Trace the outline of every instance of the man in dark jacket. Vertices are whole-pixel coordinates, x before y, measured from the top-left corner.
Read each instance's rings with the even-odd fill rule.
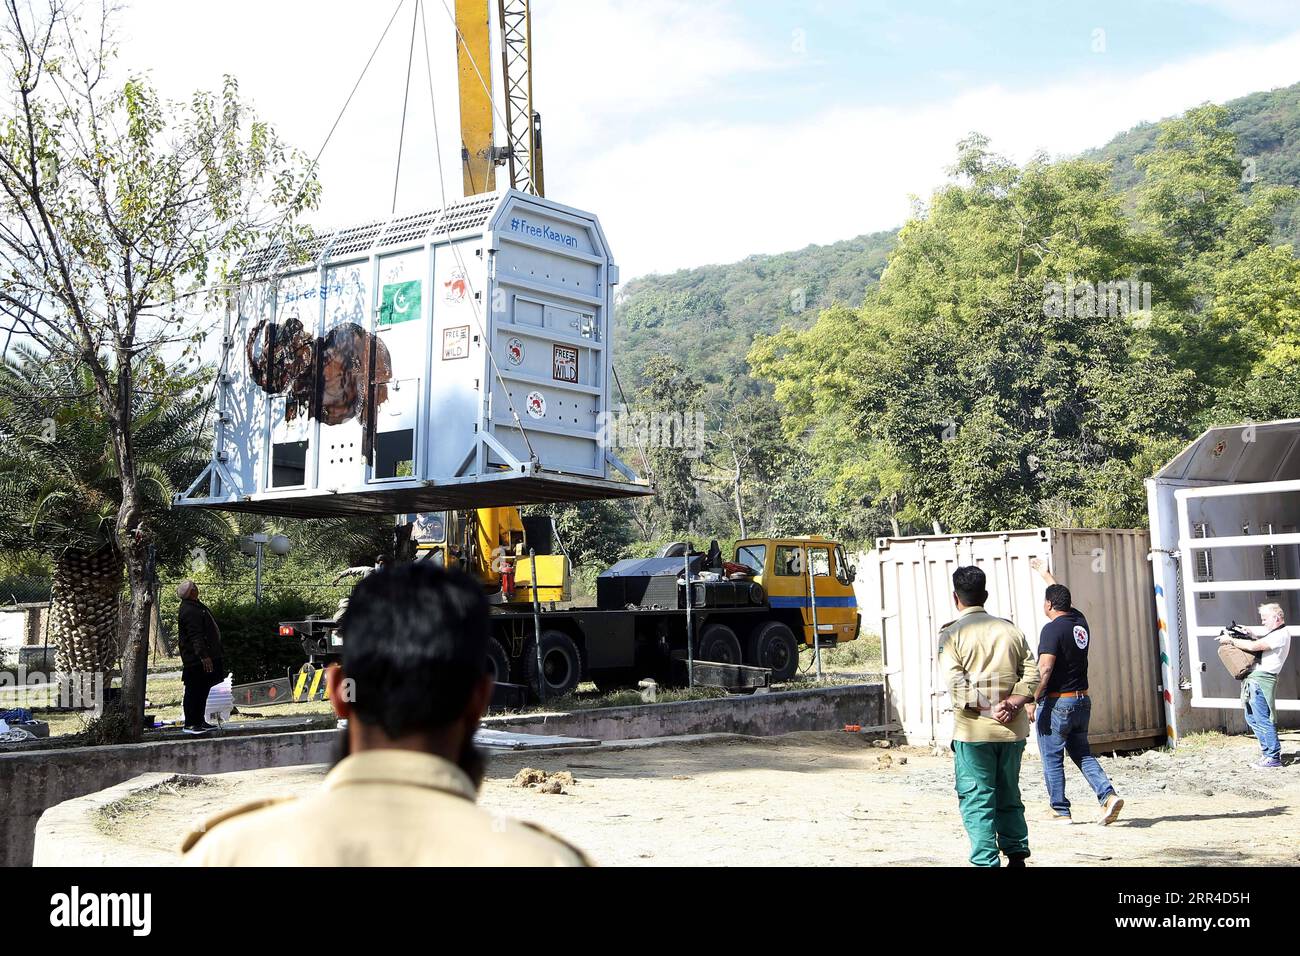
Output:
[[[1065,793],[1064,757],[1067,753],[1083,774],[1098,800],[1100,811],[1097,822],[1104,826],[1114,822],[1124,805],[1109,778],[1091,752],[1088,736],[1091,708],[1088,673],[1088,653],[1093,640],[1086,617],[1073,605],[1070,589],[1057,582],[1039,557],[1030,558],[1029,565],[1047,584],[1043,606],[1048,622],[1041,630],[1038,657],[1041,680],[1035,701],[1039,748],[1051,808],[1047,819],[1057,823],[1072,824],[1071,804]]]
[[[177,587],[177,593],[181,600],[178,616],[179,645],[182,661],[184,734],[202,734],[216,728],[206,722],[205,713],[209,690],[224,678],[224,656],[219,630],[209,609],[198,600],[198,587],[193,581],[184,580]]]

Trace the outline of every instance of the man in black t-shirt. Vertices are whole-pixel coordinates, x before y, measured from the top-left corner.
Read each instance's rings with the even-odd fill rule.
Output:
[[[1086,617],[1073,606],[1069,589],[1055,580],[1036,557],[1029,564],[1048,584],[1044,599],[1044,611],[1049,621],[1041,631],[1038,652],[1040,674],[1034,718],[1051,810],[1049,820],[1072,823],[1070,803],[1065,794],[1064,755],[1068,753],[1094,791],[1101,807],[1098,822],[1105,826],[1116,819],[1124,804],[1090,749],[1088,737],[1091,703],[1088,693],[1088,653],[1092,638]]]

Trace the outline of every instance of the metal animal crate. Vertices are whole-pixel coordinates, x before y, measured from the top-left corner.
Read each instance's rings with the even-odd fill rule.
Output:
[[[301,517],[364,513],[405,513],[651,494],[652,490],[609,450],[612,290],[619,276],[596,216],[512,190],[470,198],[436,210],[326,233],[296,248],[272,245],[240,263],[238,286],[228,296],[213,459],[176,504]]]

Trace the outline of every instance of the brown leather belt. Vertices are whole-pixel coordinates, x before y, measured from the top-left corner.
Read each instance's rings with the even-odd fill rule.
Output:
[[[1045,696],[1054,699],[1067,698],[1075,698],[1088,696],[1088,689],[1080,691],[1050,693]]]

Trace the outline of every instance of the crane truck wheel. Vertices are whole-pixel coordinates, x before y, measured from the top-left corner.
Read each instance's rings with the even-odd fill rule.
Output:
[[[754,666],[771,668],[773,682],[784,682],[793,678],[798,668],[798,646],[794,635],[788,626],[778,621],[769,621],[758,626],[749,638],[749,663]]]
[[[562,631],[546,630],[541,633],[542,674],[545,681],[544,690],[538,678],[538,665],[536,643],[531,639],[525,642],[521,659],[526,682],[534,694],[543,695],[547,701],[575,691],[581,679],[582,668],[580,651],[573,639]]]
[[[507,650],[497,638],[490,638],[487,647],[487,662],[488,672],[497,683],[509,683],[511,679],[510,659]]]
[[[734,631],[728,626],[721,624],[713,624],[706,627],[700,639],[695,656],[698,660],[729,664],[742,664],[741,645]]]

